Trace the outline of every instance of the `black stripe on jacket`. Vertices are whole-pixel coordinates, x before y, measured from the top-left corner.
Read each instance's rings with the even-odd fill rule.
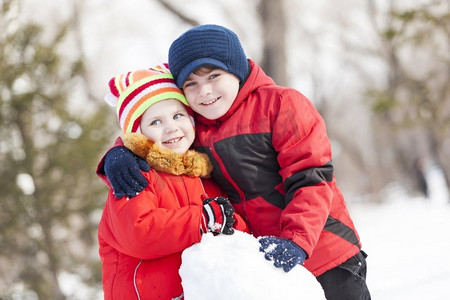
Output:
[[[286,193],[286,205],[290,203],[298,189],[308,186],[313,186],[325,181],[326,182],[331,182],[333,179],[333,174],[334,168],[331,161],[319,167],[310,168],[302,170],[294,174],[285,180],[284,186]]]
[[[284,195],[274,188],[281,183],[282,179],[278,172],[280,168],[277,159],[277,153],[274,149],[272,143],[272,133],[251,133],[232,136],[214,143],[214,150],[220,158],[225,167],[227,174],[243,194],[246,202],[257,197],[261,197],[273,205],[282,209],[286,207]],[[196,147],[197,151],[208,154],[214,166],[211,176],[228,195],[232,203],[240,203],[241,199],[239,193],[222,172],[218,163],[214,158],[211,150],[207,147]]]

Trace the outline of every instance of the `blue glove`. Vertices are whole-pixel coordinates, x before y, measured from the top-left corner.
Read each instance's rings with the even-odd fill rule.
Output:
[[[150,171],[150,167],[146,161],[132,152],[132,151],[127,148],[122,146],[118,146],[111,149],[106,155],[104,165],[104,171],[110,182],[117,199],[124,197],[125,195],[130,198],[135,196],[143,190],[148,185],[148,181],[140,171],[146,172]]]
[[[298,264],[302,265],[307,256],[305,251],[295,243],[289,240],[282,238],[271,236],[265,236],[259,239],[261,246],[259,250],[265,253],[265,258],[270,261],[274,261],[274,266],[278,268],[282,267],[285,272],[288,272],[294,267]]]

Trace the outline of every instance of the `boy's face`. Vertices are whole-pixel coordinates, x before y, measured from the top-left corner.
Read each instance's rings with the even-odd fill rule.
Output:
[[[185,106],[179,101],[175,99],[169,99],[160,101],[150,106],[141,117],[140,125],[141,133],[157,144],[163,147],[168,148],[177,153],[183,154],[189,149],[193,142],[195,137],[195,130]]]
[[[222,117],[229,109],[233,103],[239,91],[239,79],[234,75],[218,68],[213,69],[204,67],[198,69],[189,75],[183,86],[183,90],[186,98],[191,108],[196,112],[206,118],[212,120]]]

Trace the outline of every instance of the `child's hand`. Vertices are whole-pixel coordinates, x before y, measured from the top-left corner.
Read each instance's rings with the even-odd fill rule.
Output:
[[[274,266],[278,268],[282,267],[285,272],[288,272],[294,267],[298,264],[302,265],[306,257],[305,251],[295,243],[289,240],[282,238],[271,236],[266,236],[259,239],[261,246],[259,250],[265,253],[265,258],[270,261],[274,261]]]
[[[130,150],[123,146],[119,146],[111,149],[105,156],[104,169],[106,175],[111,184],[115,195],[118,199],[126,196],[131,198],[140,193],[148,184],[147,180],[140,171],[149,172],[150,168],[146,161],[140,157],[136,155]]]
[[[214,234],[222,233],[228,235],[230,235],[234,233],[233,225],[235,221],[233,217],[234,209],[228,199],[224,197],[217,197],[213,198],[208,198],[204,200],[203,205],[203,212],[201,226],[202,233],[211,232]]]

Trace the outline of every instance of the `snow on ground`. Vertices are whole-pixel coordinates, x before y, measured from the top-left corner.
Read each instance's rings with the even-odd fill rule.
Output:
[[[363,242],[363,247],[368,254],[368,283],[373,299],[417,300],[421,299],[439,300],[450,299],[450,292],[448,288],[450,281],[450,199],[449,192],[445,185],[441,171],[433,166],[430,166],[427,176],[430,192],[428,200],[422,197],[410,197],[405,192],[394,185],[387,193],[386,203],[380,205],[370,204],[348,205]]]
[[[447,288],[450,283],[450,241],[449,237],[450,229],[450,205],[436,204],[420,198],[405,200],[399,200],[389,204],[379,205],[363,205],[353,206],[351,211],[363,242],[363,248],[368,254],[368,275],[367,282],[371,291],[373,299],[389,299],[404,300],[422,299],[439,300],[450,299],[450,293]]]

